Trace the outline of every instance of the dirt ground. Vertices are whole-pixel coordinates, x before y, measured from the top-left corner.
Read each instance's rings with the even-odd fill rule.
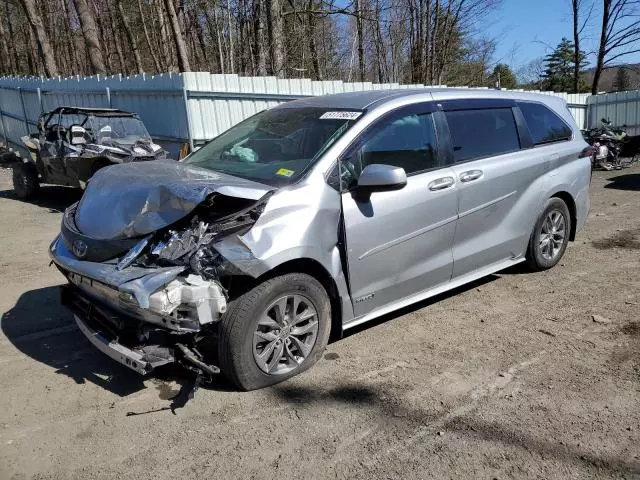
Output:
[[[308,372],[279,386],[248,393],[235,392],[224,382],[203,390],[173,414],[168,407],[184,379],[172,373],[144,380],[95,350],[75,327],[72,316],[59,305],[57,287],[64,279],[48,262],[47,247],[58,231],[62,209],[77,199],[76,191],[46,186],[39,201],[29,204],[13,198],[8,172],[0,173],[0,313],[2,317],[0,341],[0,479],[44,479],[339,478],[543,478],[640,478],[640,166],[619,172],[595,172],[592,184],[592,209],[586,228],[569,248],[561,264],[548,272],[531,274],[518,267],[370,324],[329,345],[324,359]]]

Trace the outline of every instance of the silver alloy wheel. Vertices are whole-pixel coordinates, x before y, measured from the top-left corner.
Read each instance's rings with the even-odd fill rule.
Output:
[[[290,372],[299,366],[311,352],[315,344],[318,333],[318,316],[316,308],[307,297],[297,294],[292,294],[281,297],[270,304],[260,317],[253,339],[253,354],[257,365],[263,372],[273,375],[284,374]]]
[[[546,260],[554,260],[560,252],[564,243],[566,232],[566,223],[564,215],[560,210],[551,210],[544,219],[539,238],[539,249],[540,253]]]

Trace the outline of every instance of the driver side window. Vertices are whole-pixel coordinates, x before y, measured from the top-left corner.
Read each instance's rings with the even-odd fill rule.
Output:
[[[438,167],[435,128],[432,113],[400,114],[382,119],[367,136],[365,140],[357,150],[347,158],[342,160],[343,166],[342,172],[343,184],[353,185],[365,167],[372,164],[384,164],[403,168],[408,176],[427,170]]]

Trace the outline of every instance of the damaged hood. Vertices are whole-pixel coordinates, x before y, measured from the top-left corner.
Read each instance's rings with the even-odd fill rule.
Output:
[[[185,217],[210,195],[216,193],[223,195],[251,200],[258,200],[274,188],[267,185],[177,162],[169,161],[135,162],[115,165],[101,169],[92,178],[76,210],[75,223],[82,233],[92,238],[105,240],[109,239],[132,238],[143,236],[169,225]]]

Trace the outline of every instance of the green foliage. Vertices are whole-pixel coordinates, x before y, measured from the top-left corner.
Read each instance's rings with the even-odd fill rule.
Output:
[[[543,89],[559,92],[574,92],[574,69],[575,63],[574,54],[575,48],[574,43],[566,38],[563,38],[553,52],[544,58],[545,71],[542,75],[543,81],[542,83]],[[587,65],[584,52],[579,52],[579,69],[581,73]],[[578,92],[588,91],[589,87],[583,79],[579,77]]]
[[[509,89],[513,89],[517,88],[518,84],[516,77],[514,73],[508,65],[504,64],[497,64],[492,73],[489,77],[489,87],[497,87]]]

